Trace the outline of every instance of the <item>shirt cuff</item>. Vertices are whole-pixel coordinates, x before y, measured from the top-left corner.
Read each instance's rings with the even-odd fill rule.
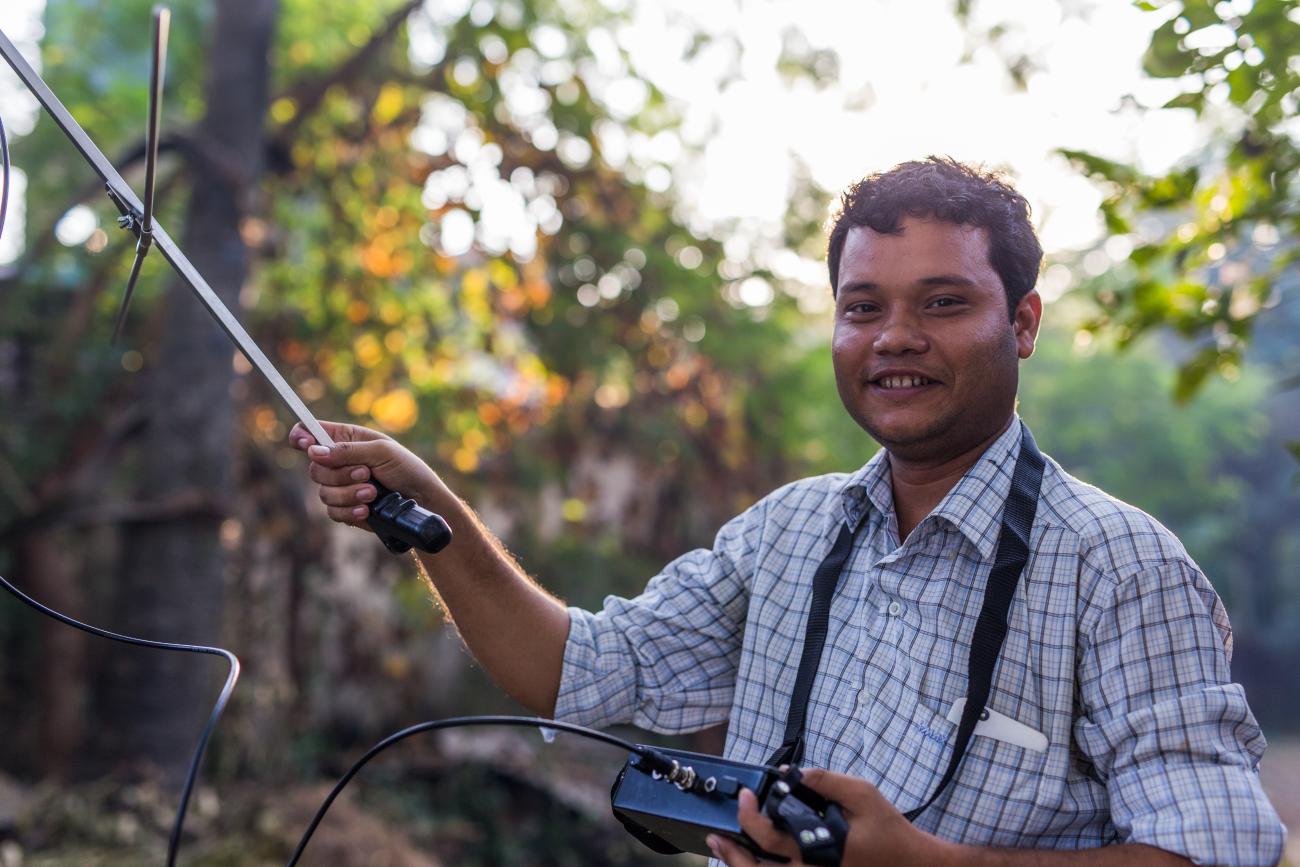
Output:
[[[570,626],[563,659],[561,675],[554,715],[554,719],[598,728],[631,722],[636,706],[636,685],[635,668],[630,659],[618,664],[623,655],[611,647],[598,647],[594,613],[571,606],[568,610]]]
[[[1146,844],[1187,857],[1198,865],[1255,865],[1271,867],[1279,862],[1285,845],[1286,829],[1262,790],[1256,770],[1238,765],[1175,762],[1132,766],[1121,771],[1111,780],[1112,818],[1124,842]]]

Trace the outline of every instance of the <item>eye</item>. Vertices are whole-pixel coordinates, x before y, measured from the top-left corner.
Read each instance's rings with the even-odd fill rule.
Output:
[[[879,307],[875,303],[868,301],[856,301],[846,305],[844,313],[849,316],[867,316],[879,311]]]
[[[964,299],[953,296],[941,296],[930,301],[928,306],[934,308],[949,309],[963,305],[966,303]]]

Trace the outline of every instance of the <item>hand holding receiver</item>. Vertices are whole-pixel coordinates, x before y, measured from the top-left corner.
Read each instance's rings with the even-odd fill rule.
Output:
[[[960,848],[917,828],[867,780],[820,769],[801,770],[799,778],[791,782],[788,769],[777,778],[787,783],[797,802],[772,801],[771,795],[778,782],[758,798],[751,792],[742,792],[738,802],[739,824],[748,839],[758,847],[789,860],[793,865],[835,863],[848,867],[883,864],[899,867],[936,867],[940,865],[966,863]],[[714,834],[708,839],[712,853],[730,867],[753,867],[759,863],[752,850],[732,835]],[[809,851],[806,839],[817,849],[818,822],[837,840],[836,862],[821,862],[824,852]],[[841,838],[832,823],[844,830]],[[805,830],[811,831],[811,838],[802,836]],[[805,807],[813,815],[801,814]]]
[[[414,454],[383,434],[360,426],[325,422],[321,425],[334,442],[321,445],[302,425],[296,425],[289,436],[293,446],[307,452],[312,461],[310,477],[320,485],[320,497],[332,519],[355,526],[367,525],[391,552],[403,553],[413,548],[436,554],[450,542],[452,533],[441,517],[394,489],[420,492],[436,490],[442,486],[435,473]]]
[[[848,832],[848,826],[840,806],[802,783],[802,772],[792,765],[769,788],[761,808],[776,828],[792,837],[798,847],[801,861],[806,864],[822,867],[840,867]]]
[[[803,782],[802,771],[794,767],[776,768],[674,749],[656,748],[648,750],[659,762],[649,762],[644,754],[631,756],[610,793],[613,813],[632,835],[653,850],[665,854],[692,852],[725,858],[735,867],[761,863],[794,863],[830,867],[840,867],[849,830],[840,806]]]

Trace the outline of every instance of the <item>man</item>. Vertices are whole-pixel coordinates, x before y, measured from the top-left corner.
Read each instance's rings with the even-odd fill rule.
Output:
[[[532,582],[427,465],[387,437],[350,425],[329,426],[339,445],[323,450],[299,427],[291,436],[312,454],[311,474],[332,518],[353,524],[366,518],[371,475],[446,517],[457,537],[452,546],[423,563],[471,651],[509,694],[542,714],[598,726],[629,722],[661,732],[683,732],[729,720],[726,756],[747,762],[766,762],[781,741],[804,636],[814,573],[843,527],[851,531],[851,547],[831,604],[826,642],[807,707],[803,766],[837,772],[810,772],[809,783],[843,805],[851,823],[844,864],[1275,864],[1285,832],[1259,786],[1256,768],[1265,744],[1239,685],[1229,682],[1229,622],[1214,590],[1174,537],[1149,516],[1073,479],[1047,460],[1030,536],[1028,561],[1015,592],[987,707],[997,723],[976,728],[955,778],[912,823],[902,815],[930,798],[954,749],[958,701],[966,697],[968,649],[998,543],[1001,515],[1023,440],[1015,409],[1019,361],[1032,355],[1042,312],[1035,284],[1042,256],[1025,200],[997,177],[946,159],[929,159],[866,178],[847,192],[829,238],[829,269],[836,302],[832,352],[839,393],[849,414],[884,448],[857,472],[801,480],[777,490],[721,528],[713,549],[690,552],[665,568],[636,600],[609,599],[599,614],[565,608]],[[758,815],[748,794],[740,805],[744,827],[767,850],[797,856],[793,843]],[[728,840],[713,840],[716,855],[734,867],[756,861]]]

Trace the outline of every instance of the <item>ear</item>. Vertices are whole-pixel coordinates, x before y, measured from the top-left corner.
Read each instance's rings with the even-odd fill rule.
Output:
[[[1039,292],[1032,290],[1019,301],[1013,317],[1012,326],[1020,359],[1027,359],[1033,354],[1042,315],[1042,301]]]

